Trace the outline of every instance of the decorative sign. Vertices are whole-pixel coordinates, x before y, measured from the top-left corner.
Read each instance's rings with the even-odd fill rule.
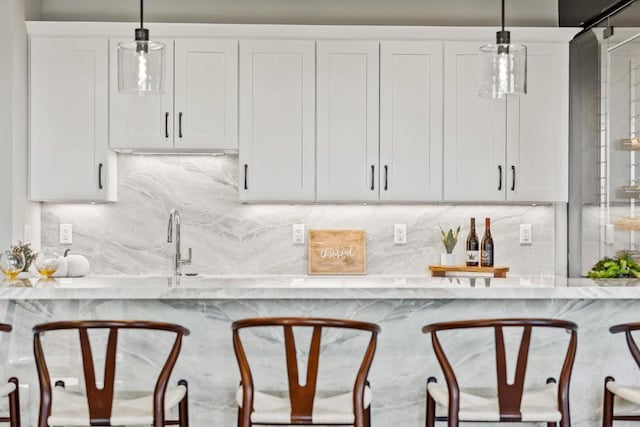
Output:
[[[366,274],[366,239],[364,230],[310,230],[308,238],[308,273],[311,275]]]

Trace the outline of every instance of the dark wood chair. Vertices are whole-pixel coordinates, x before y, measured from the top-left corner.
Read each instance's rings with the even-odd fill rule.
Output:
[[[577,347],[577,324],[567,321],[547,319],[487,319],[439,323],[426,326],[421,330],[426,334],[430,333],[435,354],[443,371],[447,387],[438,386],[435,377],[430,377],[427,381],[426,426],[431,427],[438,421],[448,421],[449,426],[458,426],[460,422],[544,422],[550,427],[557,426],[559,422],[562,427],[570,427],[569,392],[569,384]],[[464,389],[459,387],[458,380],[438,338],[438,332],[475,328],[494,328],[497,380],[497,390],[485,389]],[[532,329],[539,328],[558,328],[570,331],[570,339],[558,383],[552,378],[547,379],[546,385],[534,390],[525,390],[524,386]],[[510,327],[522,327],[523,331],[516,364],[514,382],[510,384],[507,378],[506,356],[503,329]],[[436,415],[436,405],[445,408],[447,415]]]
[[[640,421],[640,414],[637,409],[640,404],[640,388],[627,386],[620,384],[611,376],[606,376],[604,385],[603,427],[611,427],[614,421]],[[612,326],[609,330],[613,334],[624,332],[628,347],[635,362],[640,368],[640,351],[634,338],[631,333],[640,329],[640,323],[631,323]],[[614,415],[614,402],[618,408],[618,415]]]
[[[34,351],[40,386],[40,403],[38,427],[59,426],[134,426],[141,425],[159,427],[169,425],[188,426],[188,398],[187,381],[179,380],[177,387],[169,387],[168,382],[180,352],[183,336],[189,335],[189,330],[179,325],[166,323],[143,321],[67,321],[36,325],[33,329],[34,335]],[[114,390],[118,333],[124,329],[160,331],[175,334],[175,339],[167,359],[160,372],[152,392],[119,396]],[[58,381],[53,389],[40,337],[45,333],[62,330],[78,330],[86,391],[86,395],[75,393],[65,390],[65,383]],[[109,330],[104,369],[103,386],[99,387],[96,381],[93,356],[88,331],[95,329]],[[179,420],[165,420],[165,411],[177,407],[179,412]]]
[[[12,427],[18,427],[21,425],[20,414],[19,387],[19,380],[15,377],[11,377],[6,384],[0,386],[0,397],[4,398],[8,398],[8,415],[0,416],[0,423],[8,423]],[[0,332],[8,333],[12,331],[12,326],[7,324],[0,324]]]
[[[357,427],[370,427],[371,394],[367,378],[374,356],[380,327],[376,324],[347,320],[308,318],[259,318],[236,321],[232,324],[234,349],[238,361],[241,377],[241,383],[237,394],[239,427],[249,427],[255,425],[351,425]],[[322,331],[327,328],[337,328],[363,331],[371,334],[370,340],[356,376],[355,382],[352,390],[329,397],[319,397],[316,392],[320,354]],[[240,336],[239,330],[259,327],[283,327],[288,381],[288,397],[282,397],[255,389],[251,369]],[[312,335],[309,352],[305,385],[300,384],[293,327],[305,327],[312,328]]]

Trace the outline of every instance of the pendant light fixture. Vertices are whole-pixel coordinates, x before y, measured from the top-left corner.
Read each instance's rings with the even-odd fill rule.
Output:
[[[497,32],[496,44],[488,44],[480,48],[480,96],[490,98],[503,98],[508,95],[522,95],[527,93],[527,48],[523,45],[511,44],[510,32],[505,30],[505,0],[502,1],[501,31]]]
[[[165,45],[161,43],[149,41],[149,30],[144,28],[143,16],[144,6],[144,0],[140,0],[140,28],[135,29],[135,41],[118,43],[118,88],[119,92],[142,95],[153,94],[161,94],[163,90],[163,76]]]

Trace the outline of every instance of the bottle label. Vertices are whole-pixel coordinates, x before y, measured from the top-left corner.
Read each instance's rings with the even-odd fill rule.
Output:
[[[485,267],[492,267],[493,265],[493,251],[494,250],[491,249],[487,250],[483,250],[481,256],[481,265]]]
[[[467,250],[466,253],[466,263],[469,265],[478,265],[479,259],[479,251],[477,250]]]

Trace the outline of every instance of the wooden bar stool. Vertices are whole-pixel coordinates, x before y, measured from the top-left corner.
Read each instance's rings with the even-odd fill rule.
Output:
[[[239,408],[238,415],[238,427],[247,427],[258,425],[352,425],[356,427],[370,426],[371,391],[367,379],[376,349],[377,335],[381,328],[376,324],[347,320],[308,318],[258,318],[237,321],[232,324],[234,348],[241,373],[241,384],[236,396]],[[319,397],[316,392],[320,354],[322,331],[327,328],[338,328],[369,332],[371,336],[351,391],[336,393],[329,397]],[[288,398],[255,389],[251,369],[239,333],[241,329],[259,327],[283,327],[288,383]],[[312,334],[305,383],[301,386],[293,327],[305,327],[312,328]]]
[[[188,426],[188,402],[187,381],[180,380],[177,387],[169,387],[168,382],[180,352],[183,336],[189,335],[189,330],[181,326],[167,323],[140,321],[69,321],[41,324],[34,327],[34,351],[40,386],[40,403],[38,427],[59,426],[143,426],[163,427],[169,425]],[[118,333],[124,329],[158,331],[176,334],[168,357],[161,369],[152,392],[128,394],[120,397],[114,390]],[[63,382],[58,380],[52,390],[49,372],[41,342],[41,335],[49,331],[78,330],[79,336],[84,376],[86,395],[67,391]],[[109,330],[104,369],[103,384],[100,388],[96,382],[93,356],[88,331],[95,329]],[[165,410],[176,408],[179,410],[179,420],[165,420]]]
[[[611,427],[614,420],[623,421],[640,421],[640,411],[637,409],[640,404],[640,388],[627,386],[617,383],[613,377],[609,376],[605,378],[604,389],[603,427]],[[640,329],[640,323],[630,323],[613,326],[609,329],[612,334],[624,332],[628,347],[636,363],[640,368],[640,351],[632,335],[632,332]],[[618,415],[614,415],[614,403],[618,410]]]
[[[562,427],[570,427],[569,394],[569,384],[577,347],[577,324],[567,321],[547,319],[491,319],[487,320],[474,320],[440,323],[425,326],[422,330],[425,334],[430,333],[435,354],[442,369],[447,383],[447,387],[439,386],[433,376],[427,380],[427,395],[426,426],[431,427],[438,421],[448,421],[448,426],[458,426],[460,422],[546,422],[549,427],[557,426],[558,421]],[[474,328],[494,328],[497,380],[497,391],[492,389],[460,388],[455,374],[438,338],[438,333],[442,331],[468,329]],[[547,379],[546,385],[534,390],[525,390],[524,386],[532,329],[541,327],[566,329],[571,335],[558,383],[552,378]],[[507,327],[522,327],[523,331],[516,364],[514,381],[511,385],[507,379],[506,355],[503,331]],[[436,404],[446,409],[447,415],[437,416],[436,411]]]
[[[0,413],[0,423],[8,423],[12,427],[18,427],[21,425],[20,414],[19,389],[19,380],[15,377],[9,378],[7,383],[0,385],[0,398],[8,398],[8,413]],[[4,332],[8,333],[12,331],[12,326],[7,324],[0,324],[0,332]]]

